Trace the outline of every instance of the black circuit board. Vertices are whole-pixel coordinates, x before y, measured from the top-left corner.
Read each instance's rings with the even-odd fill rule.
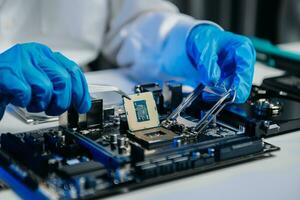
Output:
[[[6,133],[1,134],[1,162],[6,170],[32,192],[39,190],[41,186],[51,194],[55,193],[59,198],[86,199],[113,195],[146,186],[179,178],[217,168],[265,156],[279,148],[264,142],[260,139],[249,137],[245,134],[219,124],[217,127],[211,127],[198,137],[189,138],[178,133],[171,131],[173,139],[166,137],[161,129],[146,130],[150,140],[144,142],[133,133],[120,129],[119,125],[104,126],[104,128],[96,128],[80,130],[76,129],[58,128],[47,129],[16,134]],[[151,145],[147,142],[154,138],[159,144]],[[160,141],[156,139],[163,136],[165,141]]]
[[[180,85],[172,82],[167,85],[168,90],[172,94],[168,100],[164,101],[161,89],[158,84],[152,84],[140,85],[135,89],[139,92],[152,92],[161,124],[155,127],[130,131],[125,111],[118,108],[104,108],[102,99],[93,99],[91,110],[84,115],[79,114],[72,108],[62,116],[60,122],[61,126],[52,128],[15,134],[1,133],[0,160],[0,169],[3,169],[9,178],[4,181],[8,185],[14,184],[14,190],[26,191],[27,196],[20,196],[25,199],[49,199],[49,196],[58,199],[90,199],[114,195],[176,179],[243,162],[270,156],[273,151],[279,150],[279,147],[266,143],[260,138],[255,136],[247,123],[236,123],[236,119],[224,122],[218,116],[204,129],[196,133],[193,128],[179,123],[172,123],[167,126],[162,123],[172,111],[179,105],[183,98]],[[205,115],[206,104],[195,102],[182,116],[191,123],[197,123],[199,116]],[[142,123],[151,119],[149,108],[144,100],[139,100],[133,106],[136,116],[137,123]],[[15,181],[20,183],[19,188],[15,188]]]

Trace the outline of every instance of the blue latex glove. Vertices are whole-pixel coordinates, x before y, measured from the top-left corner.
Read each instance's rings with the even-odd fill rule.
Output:
[[[78,65],[57,52],[52,52],[51,49],[44,45],[36,43],[27,43],[25,44],[17,44],[0,55],[0,92],[1,100],[0,105],[5,105],[9,103],[22,107],[26,107],[29,112],[39,112],[44,111],[49,115],[58,115],[64,112],[72,105],[81,113],[87,112],[91,108],[91,103],[87,85],[85,78]]]
[[[228,89],[231,88],[235,89],[237,94],[235,101],[237,103],[242,103],[246,101],[250,93],[253,78],[255,59],[256,61],[256,52],[250,40],[246,37],[221,30],[216,26],[205,24],[201,24],[192,28],[187,39],[187,53],[194,67],[198,70],[200,75],[199,80],[204,84],[214,86],[216,85],[223,86]]]

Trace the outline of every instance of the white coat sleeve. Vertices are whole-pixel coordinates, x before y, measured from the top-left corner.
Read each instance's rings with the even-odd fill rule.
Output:
[[[191,28],[195,25],[201,23],[212,23],[205,21],[198,21],[187,15],[180,14],[177,8],[172,4],[166,1],[158,0],[114,0],[111,2],[112,12],[111,20],[109,23],[109,30],[105,40],[105,44],[103,50],[104,55],[111,61],[122,67],[129,67],[131,74],[136,78],[140,78],[152,80],[166,78],[172,76],[195,79],[198,73],[192,65],[187,55],[185,46],[186,38]]]

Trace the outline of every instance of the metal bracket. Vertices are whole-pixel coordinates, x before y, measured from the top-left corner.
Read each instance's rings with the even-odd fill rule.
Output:
[[[219,88],[207,86],[201,84],[196,87],[192,93],[188,95],[186,99],[184,99],[182,103],[168,116],[166,120],[162,122],[162,126],[166,127],[167,128],[174,123],[183,122],[187,120],[182,120],[182,118],[180,115],[181,112],[193,103],[194,100],[205,92],[205,93],[219,97],[220,97],[210,110],[208,110],[202,118],[197,122],[188,123],[187,125],[193,125],[192,130],[192,132],[196,135],[200,134],[203,129],[207,127],[211,122],[226,105],[233,103],[236,97],[236,91],[231,89],[221,93],[218,90]]]

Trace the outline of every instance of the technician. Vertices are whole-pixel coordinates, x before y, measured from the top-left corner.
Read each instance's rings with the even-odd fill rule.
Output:
[[[249,94],[253,77],[255,57],[255,51],[249,39],[223,30],[220,26],[209,21],[200,21],[193,18],[179,13],[177,8],[171,3],[161,0],[27,0],[0,0],[0,48],[1,52],[0,57],[0,103],[2,108],[11,103],[17,106],[26,107],[28,111],[33,112],[45,111],[48,115],[58,115],[62,113],[72,104],[81,113],[87,112],[91,105],[87,84],[84,76],[80,68],[76,63],[84,65],[95,59],[100,52],[109,60],[120,67],[126,67],[134,74],[146,77],[178,76],[196,84],[201,83],[209,85],[222,84],[228,88],[234,88],[237,92],[236,102],[240,103],[245,101]]]

